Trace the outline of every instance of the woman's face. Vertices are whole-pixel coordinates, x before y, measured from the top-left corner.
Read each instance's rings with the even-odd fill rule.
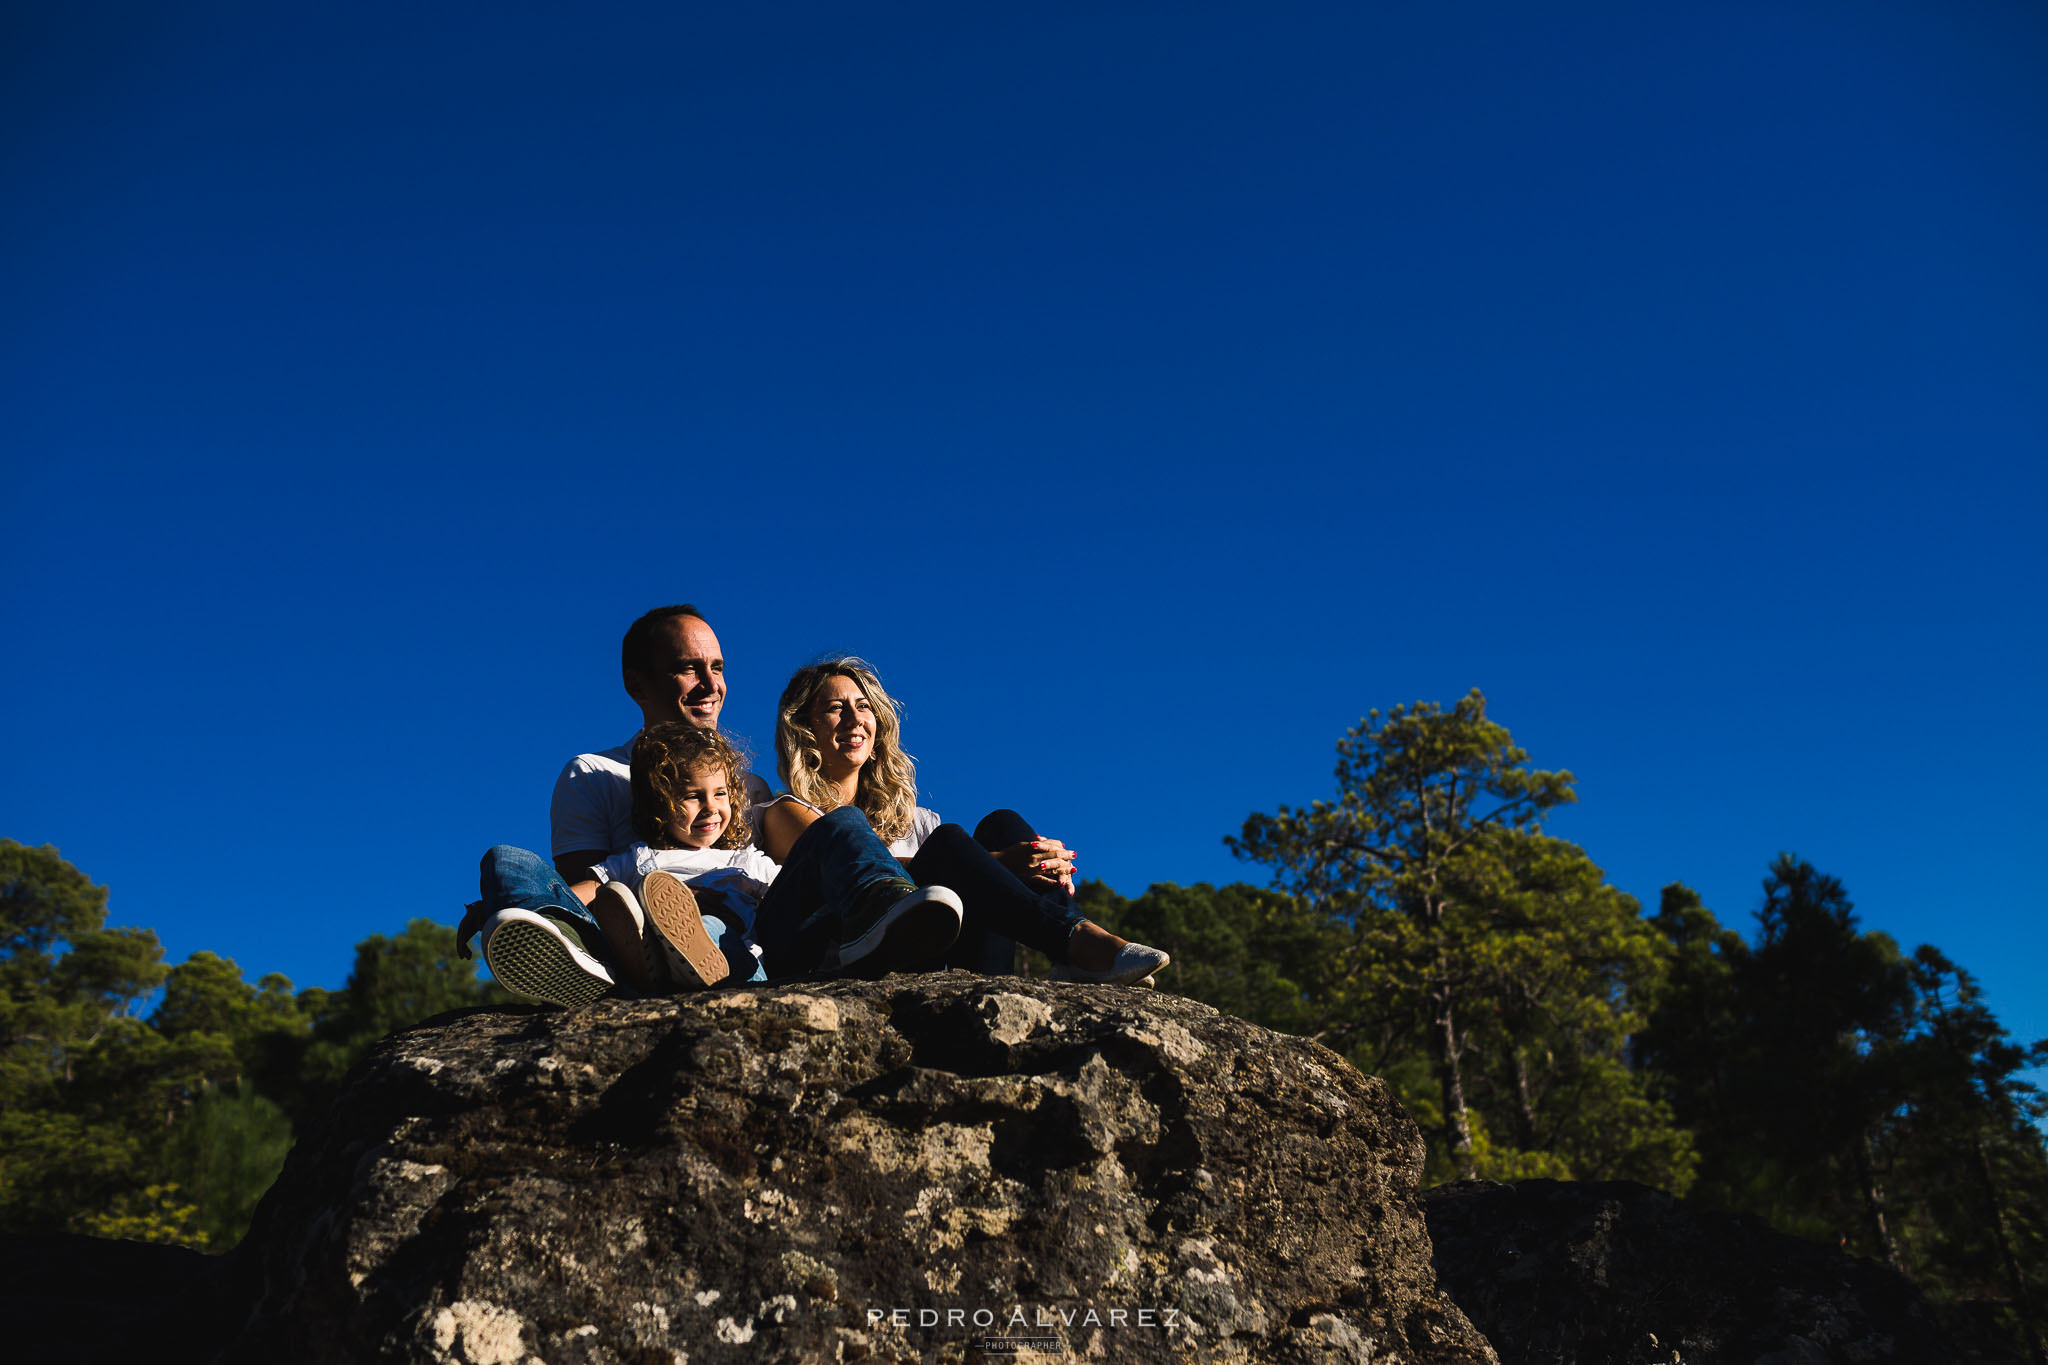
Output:
[[[823,775],[836,779],[858,771],[871,754],[876,732],[876,720],[870,703],[854,679],[839,675],[828,677],[814,696],[809,715],[810,726],[820,742]]]

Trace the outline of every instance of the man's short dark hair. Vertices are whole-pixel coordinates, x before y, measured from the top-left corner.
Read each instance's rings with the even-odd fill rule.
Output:
[[[623,672],[650,673],[650,656],[659,628],[667,620],[678,617],[689,617],[705,622],[702,613],[690,603],[655,608],[645,613],[631,624],[623,637],[621,655]]]

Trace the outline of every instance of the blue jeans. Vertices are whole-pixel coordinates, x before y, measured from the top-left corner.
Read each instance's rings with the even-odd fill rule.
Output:
[[[812,974],[844,940],[843,924],[864,889],[881,880],[914,881],[875,834],[862,811],[852,806],[842,806],[819,817],[800,834],[758,909],[756,929],[769,979],[776,980]]]
[[[1038,837],[1016,813],[1002,809],[984,818],[971,838],[962,826],[944,823],[931,833],[908,864],[920,885],[944,885],[962,897],[964,911],[961,937],[945,957],[945,964],[995,976],[1014,973],[1014,943],[1018,941],[1047,955],[1054,963],[1066,962],[1066,947],[1073,930],[1085,918],[1068,894],[1028,886],[993,857],[991,851]]]
[[[480,898],[488,909],[519,908],[541,913],[576,930],[585,950],[609,964],[611,957],[605,937],[587,907],[575,896],[550,863],[530,851],[500,844],[487,850],[480,863]]]
[[[608,941],[588,908],[575,895],[551,865],[530,851],[500,844],[486,851],[480,866],[480,898],[490,909],[521,908],[545,915],[574,929],[585,951],[610,967],[618,966]],[[730,926],[716,915],[702,915],[703,925],[728,961],[735,981],[762,980],[766,978],[742,926]]]

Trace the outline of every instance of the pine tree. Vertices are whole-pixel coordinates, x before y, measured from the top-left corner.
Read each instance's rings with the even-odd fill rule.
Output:
[[[2048,1064],[2048,1040],[2018,1045],[1992,1014],[1974,977],[1930,946],[1921,946],[1911,960],[1916,1029],[1897,1060],[1909,1102],[1894,1124],[1895,1176],[1908,1205],[1903,1230],[1910,1269],[1947,1307],[1960,1336],[2026,1351],[2026,1358],[2040,1365],[2048,1332],[2048,1308],[2041,1303],[2043,1266],[2048,1266],[2048,1154],[2039,1125],[2048,1115],[2048,1100],[2022,1073]]]
[[[1659,977],[1663,948],[1630,899],[1611,889],[1581,849],[1541,835],[1541,816],[1573,798],[1570,773],[1535,771],[1475,690],[1448,712],[1429,702],[1372,713],[1338,742],[1337,799],[1248,817],[1240,837],[1226,841],[1239,856],[1273,866],[1275,886],[1347,928],[1327,1026],[1361,1065],[1387,1076],[1437,1143],[1436,1157],[1457,1175],[1625,1173],[1682,1188],[1693,1164],[1688,1141],[1625,1063],[1626,1038],[1641,1022],[1635,1002]]]

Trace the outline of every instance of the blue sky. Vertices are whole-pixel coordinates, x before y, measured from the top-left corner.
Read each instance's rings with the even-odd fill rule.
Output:
[[[307,984],[340,984],[355,941],[423,914],[453,920],[490,842],[545,846],[547,789],[565,757],[631,733],[615,642],[640,609],[690,599],[712,616],[731,663],[729,726],[767,751],[772,703],[790,669],[826,650],[865,653],[904,701],[928,803],[957,819],[1013,804],[1080,850],[1082,869],[1133,895],[1154,881],[1259,879],[1221,845],[1249,813],[1329,794],[1334,741],[1370,708],[1482,690],[1538,766],[1572,769],[1582,801],[1551,822],[1648,906],[1675,879],[1746,931],[1770,857],[1789,848],[1845,881],[1868,927],[1938,945],[1980,976],[2016,1033],[2048,1035],[2048,934],[2041,922],[2044,449],[2048,449],[2048,13],[2033,3],[617,6],[596,17],[538,5],[29,4],[9,6],[0,40],[0,421],[8,510],[0,573],[11,659],[0,680],[0,835],[53,845],[112,890],[112,918]]]

